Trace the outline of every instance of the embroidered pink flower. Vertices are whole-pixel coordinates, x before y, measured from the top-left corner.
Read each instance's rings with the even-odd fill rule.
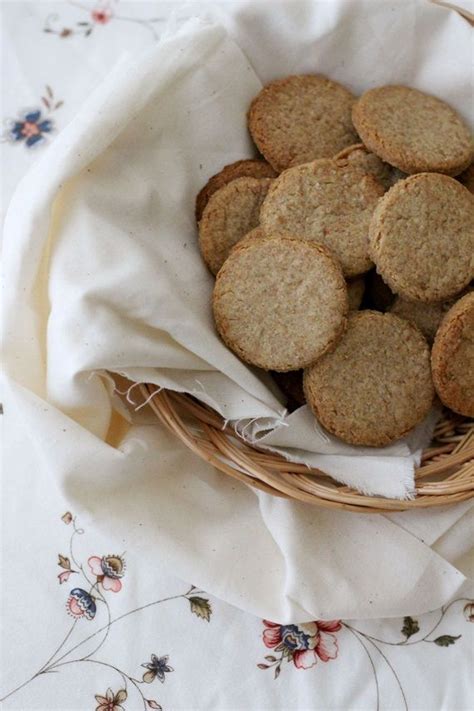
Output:
[[[78,571],[72,570],[70,560],[68,557],[58,554],[58,565],[64,570],[58,574],[59,583],[62,584],[66,582],[69,578],[71,574],[77,574]]]
[[[473,623],[474,621],[474,602],[470,602],[464,606],[463,610],[465,618],[467,621]]]
[[[125,563],[121,556],[113,555],[108,555],[101,558],[97,556],[93,556],[88,559],[88,563],[92,573],[97,577],[97,582],[101,583],[104,590],[109,590],[113,592],[119,592],[122,587],[121,579],[125,571]]]
[[[91,15],[94,22],[100,24],[106,24],[112,19],[113,15],[112,9],[108,5],[100,6],[100,5],[92,10]]]
[[[124,711],[124,707],[120,704],[126,700],[128,695],[126,689],[120,689],[115,695],[109,687],[106,692],[105,696],[99,695],[94,695],[98,705],[94,711]]]
[[[62,584],[68,581],[69,578],[71,574],[77,572],[75,571],[70,570],[66,570],[58,574],[59,583]]]
[[[308,669],[315,665],[319,659],[325,662],[335,659],[338,653],[338,647],[336,637],[333,633],[341,630],[341,624],[339,620],[327,621],[317,621],[296,625],[281,625],[265,620],[263,622],[266,628],[263,633],[263,640],[266,647],[282,652],[282,656],[292,660],[295,666],[300,669]]]

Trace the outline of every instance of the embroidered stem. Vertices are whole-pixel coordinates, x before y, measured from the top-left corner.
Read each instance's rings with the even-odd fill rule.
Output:
[[[447,606],[441,608],[441,613],[439,618],[435,625],[421,639],[409,641],[407,639],[396,642],[387,641],[370,635],[354,627],[350,628],[368,640],[391,646],[410,646],[424,642],[430,642],[432,641],[427,639],[438,627],[442,621],[446,613],[450,608],[453,605],[458,602],[471,602],[471,598],[457,598],[449,603]]]
[[[344,623],[342,623],[345,628],[351,633],[363,648],[369,660],[372,670],[375,684],[376,692],[376,711],[380,711],[380,693],[377,675],[376,668],[369,651],[363,642],[361,638],[357,635],[355,630],[349,626]]]
[[[407,700],[400,681],[396,672],[392,665],[384,653],[379,648],[371,639],[366,639],[370,644],[375,647],[375,648],[382,657],[390,669],[395,679],[400,691],[403,701],[404,707],[404,711],[408,711],[408,707]]]
[[[53,653],[41,668],[38,673],[42,672],[50,663],[63,647],[73,632],[78,621],[77,618],[72,624],[71,628],[62,641],[57,649]]]
[[[187,599],[185,594],[179,594],[181,595],[172,596],[155,601],[134,609],[121,615],[115,619],[110,621],[109,625],[105,625],[98,630],[89,635],[84,639],[62,655],[55,663],[60,662],[87,642],[105,630],[121,620],[135,613],[161,603],[180,598]]]
[[[106,667],[115,670],[122,678],[126,689],[127,686],[127,681],[131,683],[136,688],[140,695],[145,709],[147,709],[147,702],[139,686],[141,682],[128,675],[128,674],[112,664],[97,660],[82,658],[84,659],[72,660],[53,665],[51,670],[64,666],[79,663],[90,663]]]

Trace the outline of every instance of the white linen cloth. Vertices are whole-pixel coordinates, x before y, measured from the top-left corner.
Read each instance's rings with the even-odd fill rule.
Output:
[[[276,5],[240,3],[213,11],[223,24],[195,21],[138,59],[120,63],[21,183],[11,205],[5,229],[5,297],[4,329],[8,415],[25,427],[40,462],[85,519],[99,516],[105,498],[109,504],[102,525],[118,527],[150,551],[165,543],[175,572],[241,607],[277,620],[412,614],[434,608],[452,596],[465,580],[463,574],[409,530],[420,518],[404,515],[401,525],[386,518],[329,512],[273,499],[225,480],[159,427],[127,422],[113,406],[106,369],[130,378],[190,392],[249,430],[282,422],[282,406],[265,381],[235,358],[214,335],[210,310],[211,279],[198,255],[193,217],[193,197],[204,181],[224,164],[252,154],[245,126],[245,108],[263,83],[280,74],[318,70],[357,90],[388,81],[406,82],[445,97],[467,117],[471,87],[465,68],[470,50],[470,31],[464,21],[443,9],[404,2],[394,18],[387,3],[341,2]],[[264,440],[268,446],[314,451],[298,455],[361,489],[397,496],[409,494],[420,433],[379,453],[346,447],[318,431],[303,408]],[[467,505],[450,511],[446,527],[435,512],[418,526],[439,531],[433,542],[467,510]],[[420,26],[428,39],[421,48],[414,41]],[[301,421],[294,442],[291,420]],[[401,30],[408,45],[400,47]]]

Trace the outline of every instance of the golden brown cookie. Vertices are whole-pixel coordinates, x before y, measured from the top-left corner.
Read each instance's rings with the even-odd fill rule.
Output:
[[[460,414],[470,417],[474,417],[474,292],[470,292],[455,303],[445,316],[436,334],[432,350],[431,360],[433,379],[437,394],[445,405]]]
[[[422,173],[398,182],[380,200],[373,214],[369,232],[370,243],[369,252],[381,276],[394,292],[405,298],[430,303],[448,300],[461,291],[473,278],[474,256],[474,196],[456,180],[444,175],[432,173]]]
[[[435,97],[405,86],[393,85],[372,89],[364,93],[354,105],[352,113],[353,123],[363,142],[370,150],[388,163],[409,174],[424,172],[436,172],[452,175],[456,175],[467,168],[474,156],[474,148],[470,131],[459,115],[446,103]]]
[[[392,306],[390,312],[415,324],[426,338],[428,343],[432,343],[438,328],[444,315],[449,309],[453,302],[452,301],[429,304],[418,301],[407,300],[397,296]]]
[[[474,163],[470,163],[472,164],[462,173],[458,177],[458,178],[468,190],[472,193],[474,193]]]
[[[221,188],[212,195],[205,208],[199,226],[199,246],[203,257],[212,273],[216,275],[229,254],[232,248],[238,241],[259,224],[260,207],[266,195],[272,180],[243,177],[234,180]]]
[[[371,446],[383,446],[403,436],[425,418],[432,404],[434,392],[431,376],[429,350],[427,343],[417,328],[410,323],[391,314],[383,314],[368,310],[350,314],[346,331],[333,349],[304,371],[304,388],[307,401],[317,418],[328,431],[351,444]]]
[[[400,179],[407,176],[383,161],[376,155],[372,153],[361,143],[345,148],[335,156],[335,160],[342,161],[346,161],[351,165],[359,168],[373,177],[387,190]]]
[[[368,231],[373,210],[384,191],[381,185],[372,177],[351,166],[328,159],[321,159],[287,170],[274,180],[261,209],[260,220],[262,227],[267,234],[288,234],[323,244],[330,249],[341,263],[345,276],[349,278],[362,274],[371,268],[372,263],[368,255]]]
[[[313,362],[331,347],[341,334],[345,326],[348,307],[346,286],[340,267],[329,251],[320,245],[286,237],[255,240],[231,254],[217,276],[213,297],[213,310],[217,329],[227,346],[243,360],[266,370],[286,371],[299,369]]]
[[[270,164],[279,172],[287,168],[320,158],[331,157],[344,148],[357,142],[358,138],[351,121],[351,111],[355,97],[343,86],[321,75],[297,75],[276,80],[265,86],[252,102],[248,114],[248,124],[250,132],[259,150]]]
[[[230,253],[232,253],[237,250],[241,248],[246,246],[250,242],[256,240],[261,240],[265,235],[261,227],[260,226],[255,228],[248,233],[238,242],[233,246]]]
[[[347,282],[347,286],[349,307],[349,311],[358,310],[361,304],[364,295],[365,287],[365,282],[363,278],[360,278]]]
[[[198,194],[196,198],[195,215],[198,223],[201,219],[203,212],[211,196],[219,189],[230,182],[241,177],[266,178],[271,178],[276,177],[277,173],[266,161],[258,159],[241,160],[225,166],[221,171],[212,177],[208,181]]]

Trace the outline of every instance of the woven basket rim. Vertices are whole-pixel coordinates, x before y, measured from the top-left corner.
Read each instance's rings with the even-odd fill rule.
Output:
[[[433,442],[423,453],[420,466],[415,470],[415,496],[411,499],[395,499],[378,496],[369,496],[342,484],[323,471],[287,461],[284,457],[249,444],[214,410],[187,394],[164,389],[154,385],[139,384],[143,400],[162,424],[196,454],[223,473],[249,486],[276,496],[328,508],[360,513],[379,513],[420,509],[454,504],[474,497],[474,420],[446,411],[436,425]]]

